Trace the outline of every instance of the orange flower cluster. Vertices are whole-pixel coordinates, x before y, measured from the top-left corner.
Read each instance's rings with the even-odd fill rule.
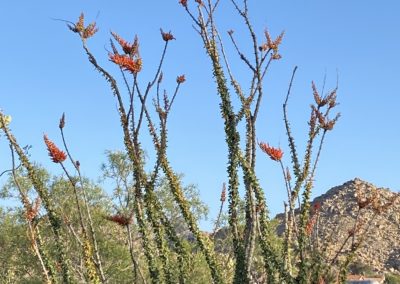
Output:
[[[86,39],[92,37],[98,30],[97,26],[96,28],[96,23],[94,22],[90,24],[85,28],[84,23],[84,15],[85,14],[81,13],[79,18],[76,24],[70,25],[68,25],[69,29],[76,33],[79,33],[82,39]]]
[[[108,216],[107,215],[106,219],[115,223],[116,223],[121,226],[126,226],[132,223],[133,219],[132,220],[132,216],[128,217],[125,216],[120,214],[114,214],[116,215]]]
[[[221,202],[225,202],[226,200],[226,185],[224,182],[223,185],[221,193],[220,200]]]
[[[322,107],[328,102],[320,96],[318,91],[316,87],[314,82],[312,80],[312,86],[314,99],[318,107]]]
[[[122,38],[117,34],[112,32],[111,33],[115,40],[119,43],[123,50],[125,54],[120,56],[113,45],[114,53],[109,53],[110,62],[111,61],[120,66],[123,70],[128,71],[133,74],[136,74],[141,71],[142,67],[142,60],[139,54],[139,43],[136,35],[133,43],[129,43]]]
[[[261,47],[263,51],[268,51],[266,50],[271,49],[275,51],[278,51],[278,48],[282,41],[284,35],[284,31],[274,40],[272,40],[268,30],[265,30],[265,35],[267,42],[261,46]]]
[[[321,128],[327,131],[332,130],[335,124],[337,119],[330,120],[325,116],[317,109],[313,106],[313,111],[314,109],[315,114],[318,119],[319,124]]]
[[[279,53],[275,52],[271,55],[271,58],[274,60],[278,60],[282,58],[282,57]]]
[[[136,74],[141,71],[142,67],[142,62],[141,58],[133,59],[126,55],[113,54],[109,54],[110,61],[111,61],[118,65],[124,70],[131,72],[132,74]]]
[[[282,57],[278,52],[279,45],[281,44],[284,35],[284,31],[274,40],[272,40],[268,30],[265,30],[266,43],[265,43],[259,47],[260,52],[261,51],[266,51],[271,50],[274,52],[271,54],[271,58],[274,60],[278,60],[282,58]]]
[[[29,205],[26,214],[26,219],[30,222],[37,216],[40,208],[41,202],[41,200],[38,196],[35,201],[33,205]]]
[[[314,204],[313,209],[313,214],[311,218],[308,222],[306,226],[306,233],[309,237],[310,236],[315,225],[317,221],[319,214],[321,206],[321,204],[317,202],[317,203]]]
[[[336,89],[330,92],[331,93],[323,98],[320,96],[318,91],[316,87],[314,82],[312,82],[312,86],[314,99],[318,107],[322,107],[328,104],[328,107],[331,108],[335,107],[337,105],[336,100],[337,96],[336,91]]]
[[[185,75],[181,75],[177,77],[176,82],[179,84],[184,83],[186,80]]]
[[[173,40],[175,39],[171,32],[166,33],[165,31],[164,33],[162,29],[160,29],[163,40],[167,42],[168,41]]]
[[[272,160],[276,161],[280,161],[283,155],[283,151],[279,148],[275,148],[269,145],[268,143],[261,142],[260,141],[259,146],[263,152],[267,154]]]
[[[111,32],[111,33],[115,40],[119,43],[123,50],[125,54],[132,56],[138,55],[138,53],[139,45],[137,36],[135,36],[134,41],[133,43],[130,43],[125,40],[122,38],[117,34],[113,32]]]
[[[187,0],[179,0],[179,5],[180,3],[183,7],[187,7]]]
[[[44,141],[47,147],[49,154],[49,155],[54,163],[61,163],[65,161],[67,156],[66,157],[66,153],[59,149],[52,141],[48,139],[47,135],[44,135]]]
[[[92,37],[98,30],[97,26],[96,28],[96,23],[94,22],[90,24],[84,29],[84,30],[82,34],[82,38],[85,39]]]
[[[82,12],[79,17],[78,22],[75,24],[76,32],[82,32],[84,29],[84,15]]]

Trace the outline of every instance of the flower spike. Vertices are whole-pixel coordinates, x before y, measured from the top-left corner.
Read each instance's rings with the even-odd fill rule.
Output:
[[[267,154],[272,160],[276,161],[280,161],[283,155],[283,151],[279,148],[275,148],[269,145],[268,143],[261,142],[260,141],[259,146],[263,152]]]
[[[49,155],[54,163],[61,163],[65,161],[67,156],[66,157],[66,153],[59,149],[52,141],[48,139],[47,135],[45,133],[44,137],[44,141],[47,147],[49,154]]]

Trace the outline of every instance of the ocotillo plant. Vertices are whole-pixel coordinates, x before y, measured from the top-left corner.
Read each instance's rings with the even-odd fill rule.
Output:
[[[197,220],[184,193],[180,178],[173,168],[168,153],[168,120],[179,91],[186,79],[185,75],[176,75],[176,84],[170,95],[161,91],[164,75],[162,71],[169,46],[176,39],[172,33],[161,30],[160,41],[164,45],[151,80],[143,85],[142,68],[147,59],[141,57],[139,38],[135,36],[132,43],[112,31],[108,58],[116,67],[117,75],[103,67],[89,47],[89,41],[98,30],[95,22],[85,25],[85,17],[82,13],[76,22],[68,22],[68,28],[78,36],[90,63],[108,83],[117,104],[124,146],[122,158],[134,181],[124,185],[125,203],[113,208],[113,213],[101,215],[105,225],[117,224],[118,229],[126,234],[124,247],[128,251],[130,264],[127,269],[136,283],[196,283],[192,276],[196,253],[202,254],[205,263],[207,283],[328,283],[328,276],[335,275],[336,281],[343,284],[348,266],[361,243],[368,229],[368,222],[358,217],[341,248],[333,258],[327,259],[318,241],[319,215],[321,208],[317,205],[311,206],[310,200],[318,162],[326,136],[334,127],[340,114],[332,114],[337,105],[337,87],[326,95],[312,83],[310,92],[314,100],[311,106],[304,156],[300,156],[296,146],[300,139],[292,134],[288,111],[291,89],[297,68],[294,69],[286,96],[283,101],[283,116],[288,142],[288,152],[258,140],[263,134],[257,135],[257,120],[264,96],[264,82],[271,66],[281,58],[280,47],[284,38],[284,31],[274,38],[265,29],[260,40],[250,20],[248,1],[230,1],[249,36],[250,50],[243,49],[231,29],[224,34],[219,30],[216,12],[219,8],[220,0],[180,0],[177,4],[181,5],[193,24],[208,57],[216,85],[227,150],[227,174],[221,197],[221,206],[213,234],[208,235],[201,231]],[[68,214],[56,208],[56,203],[51,197],[51,192],[8,127],[11,119],[0,112],[0,126],[10,144],[13,158],[12,174],[23,205],[33,251],[39,262],[45,283],[73,283],[78,281],[71,266],[72,256],[67,255],[64,239],[68,236],[79,246],[81,266],[79,278],[91,283],[109,283],[105,262],[106,254],[101,251],[101,243],[93,216],[93,212],[78,161],[72,158],[64,136],[65,118],[64,114],[59,123],[64,150],[60,149],[45,134],[44,141],[52,161],[61,166],[74,198],[77,224],[71,224]],[[285,229],[281,246],[275,244],[277,237],[271,222],[266,199],[256,171],[256,153],[261,150],[281,168],[288,197],[285,207]],[[157,184],[162,178],[167,181],[169,190],[194,240],[195,246],[178,232],[169,218],[156,191]],[[223,206],[226,201],[229,207],[228,216],[229,235],[233,246],[228,253],[218,251],[213,244],[222,222]],[[38,196],[35,203],[18,183],[14,158],[15,152],[18,156]],[[48,220],[54,236],[56,253],[51,254],[41,238],[38,216],[40,200],[47,217],[40,220],[40,226]],[[393,204],[394,200],[381,204],[377,195],[364,197],[360,196],[358,204],[360,212],[369,206],[378,214]],[[247,82],[237,77],[230,63],[225,37],[250,76]],[[153,145],[148,149],[143,146],[143,131],[151,137]],[[343,247],[351,242],[351,249],[344,261],[339,258]],[[222,268],[228,258],[233,264],[232,275],[228,275]],[[153,151],[156,158],[153,162],[145,161],[145,151]],[[68,157],[76,174],[71,174],[64,164]],[[284,159],[290,159],[291,167],[285,167]],[[244,201],[239,195],[244,190]]]
[[[161,98],[160,89],[163,74],[161,70],[169,42],[174,39],[172,34],[161,31],[161,37],[165,43],[158,68],[155,73],[153,80],[149,82],[144,90],[140,89],[138,80],[142,65],[142,59],[139,53],[139,42],[136,36],[133,43],[129,43],[113,32],[112,37],[120,46],[123,53],[119,52],[113,40],[111,43],[112,51],[109,55],[110,60],[120,68],[128,95],[127,108],[117,82],[114,77],[99,65],[87,45],[87,39],[96,33],[95,23],[84,26],[84,17],[82,13],[77,23],[69,25],[69,28],[80,36],[85,51],[89,58],[90,63],[104,76],[109,83],[118,103],[121,125],[123,130],[125,147],[129,158],[133,166],[135,181],[134,213],[143,239],[143,244],[152,281],[157,284],[161,282],[172,283],[177,282],[176,275],[172,275],[172,270],[169,257],[171,249],[167,244],[167,238],[173,241],[179,264],[179,282],[186,282],[188,256],[181,241],[175,233],[168,219],[164,216],[162,208],[154,194],[154,185],[161,169],[167,178],[176,201],[179,205],[182,214],[189,227],[196,238],[200,248],[203,252],[209,265],[213,278],[217,282],[222,282],[211,243],[201,232],[195,219],[190,211],[188,204],[183,195],[181,186],[177,174],[173,172],[166,155],[167,141],[167,122],[168,116],[181,84],[185,82],[185,75],[179,75],[176,80],[177,85],[171,99],[165,93]],[[157,154],[157,158],[153,172],[148,175],[145,171],[145,164],[142,155],[143,151],[140,141],[140,135],[143,119],[147,120],[148,130],[153,139],[154,147]],[[159,133],[157,133],[156,128],[147,106],[147,99],[154,86],[156,86],[156,95],[154,99],[154,103],[159,122]],[[134,104],[134,96],[138,96],[141,105],[138,109]],[[132,78],[133,84],[129,83],[128,78]],[[146,230],[149,225],[153,231]],[[147,214],[147,220],[144,215],[144,210]]]

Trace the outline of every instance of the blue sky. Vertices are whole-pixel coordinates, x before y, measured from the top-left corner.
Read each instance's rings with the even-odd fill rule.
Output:
[[[171,30],[177,40],[171,43],[164,67],[165,89],[172,94],[176,75],[186,74],[187,81],[182,88],[170,117],[169,138],[169,154],[175,170],[185,174],[184,182],[197,184],[203,200],[211,206],[211,219],[216,215],[221,185],[226,179],[225,169],[227,152],[224,142],[223,127],[209,61],[187,15],[176,1],[100,1],[1,1],[0,6],[0,27],[2,38],[0,57],[0,108],[13,117],[11,127],[21,145],[32,144],[31,157],[58,174],[61,170],[49,161],[42,138],[43,132],[59,144],[58,121],[62,113],[66,112],[67,122],[66,132],[72,153],[81,163],[83,173],[95,180],[100,174],[100,164],[105,161],[104,150],[123,148],[119,126],[116,104],[108,86],[89,64],[81,48],[79,39],[67,29],[64,23],[53,19],[76,20],[81,12],[85,13],[87,21],[96,20],[100,30],[89,42],[90,47],[101,63],[114,73],[119,71],[108,62],[107,54],[110,30],[131,41],[136,33],[139,37],[143,59],[142,86],[146,83],[154,72],[163,46],[158,29]],[[293,66],[299,66],[289,107],[289,114],[300,152],[304,149],[310,104],[312,100],[311,83],[313,79],[320,88],[327,74],[327,89],[335,88],[337,73],[339,77],[338,108],[342,116],[334,131],[328,136],[316,176],[314,196],[319,195],[331,187],[357,177],[381,186],[399,190],[398,163],[400,159],[399,140],[399,114],[400,97],[398,92],[400,53],[400,3],[394,0],[382,2],[376,1],[250,1],[250,15],[261,42],[265,27],[275,36],[285,29],[285,37],[281,47],[282,60],[274,63],[265,82],[266,95],[258,121],[258,139],[281,147],[286,154],[285,163],[290,164],[281,109]],[[279,167],[259,152],[257,170],[273,215],[281,211],[285,192]],[[226,0],[218,14],[221,32],[233,29],[240,45],[246,52],[250,43],[242,22]],[[8,146],[0,136],[0,172],[10,166]],[[246,68],[241,62],[231,59],[237,78],[246,78]],[[152,151],[150,142],[145,136],[144,147]],[[230,43],[225,36],[225,45],[230,49]]]

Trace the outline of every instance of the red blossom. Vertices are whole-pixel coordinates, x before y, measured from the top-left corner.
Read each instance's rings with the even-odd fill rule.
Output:
[[[142,65],[142,61],[140,57],[136,59],[130,58],[129,56],[125,55],[113,54],[109,54],[110,61],[111,61],[118,65],[124,70],[131,72],[132,74],[136,74],[141,71]]]
[[[40,208],[41,203],[41,199],[38,197],[37,197],[32,205],[29,204],[26,213],[26,219],[30,222],[37,216]]]
[[[279,53],[275,52],[271,55],[272,60],[278,60],[282,58],[282,57]]]
[[[122,226],[126,226],[132,223],[133,219],[132,220],[132,216],[128,217],[125,216],[120,214],[116,214],[111,216],[108,216],[104,217],[108,220],[118,224],[118,225]]]
[[[72,30],[72,31],[76,33],[80,33],[83,32],[84,28],[84,15],[85,14],[81,13],[77,22],[77,23],[70,25],[67,26]]]
[[[77,23],[69,25],[68,26],[70,29],[72,31],[79,34],[80,35],[82,39],[87,39],[93,36],[98,30],[97,26],[96,28],[96,23],[94,22],[90,24],[85,28],[84,21],[84,15],[85,14],[81,13],[77,22]]]
[[[66,157],[66,153],[59,149],[52,141],[48,139],[47,135],[44,135],[44,141],[47,147],[49,154],[49,155],[54,163],[61,163],[65,161],[67,156]]]
[[[83,30],[82,34],[82,38],[85,39],[87,39],[93,36],[98,30],[97,26],[96,28],[96,23],[94,22],[90,24]]]
[[[318,91],[316,87],[314,82],[312,80],[312,87],[314,99],[318,107],[323,107],[327,102],[326,100],[322,99],[322,97],[320,96]]]
[[[137,36],[136,35],[133,43],[130,43],[125,40],[117,34],[113,32],[111,32],[111,33],[115,40],[119,43],[123,50],[125,54],[132,55],[130,56],[138,55],[139,44]]]
[[[227,184],[223,183],[223,187],[222,188],[220,200],[221,202],[225,202],[226,200],[226,185]]]
[[[317,221],[320,211],[321,207],[321,203],[319,202],[315,202],[313,206],[313,214],[312,216],[309,220],[306,226],[306,233],[307,235],[311,235],[313,229]]]
[[[273,50],[276,54],[277,53],[279,45],[281,44],[284,34],[284,32],[283,32],[274,40],[272,40],[268,30],[265,30],[266,43],[264,43],[261,47],[260,45],[260,50],[265,51],[269,50]],[[273,58],[276,59],[280,59],[278,58]]]
[[[260,141],[259,146],[263,152],[267,154],[272,160],[276,161],[280,161],[283,155],[283,151],[279,148],[275,148],[269,145],[268,143],[261,142]]]
[[[176,81],[179,85],[180,84],[186,81],[185,75],[181,75],[177,77]]]
[[[315,212],[316,212],[320,211],[321,207],[321,203],[319,202],[315,202],[313,206],[314,213]]]
[[[171,32],[166,33],[165,31],[164,33],[162,29],[160,29],[163,40],[167,42],[168,41],[173,40],[175,39]]]
[[[179,5],[180,3],[183,7],[187,7],[187,0],[179,0]]]

